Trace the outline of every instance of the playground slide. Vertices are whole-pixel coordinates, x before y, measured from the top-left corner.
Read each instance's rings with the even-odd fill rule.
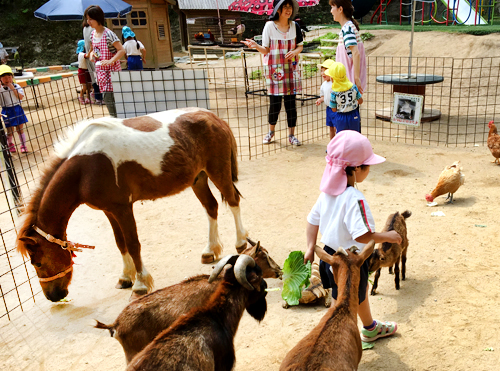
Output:
[[[456,1],[459,5],[458,10],[454,9],[455,16],[459,23],[462,23],[466,25],[474,25],[487,24],[487,21],[478,13],[476,18],[475,8],[471,7],[469,2],[465,0]],[[448,0],[440,0],[447,6],[448,6]],[[450,8],[449,6],[450,11],[453,11],[453,6],[450,0]]]

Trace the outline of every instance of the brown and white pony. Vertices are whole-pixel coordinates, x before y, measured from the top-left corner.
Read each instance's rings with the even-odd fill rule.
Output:
[[[239,207],[240,195],[234,184],[237,180],[237,151],[236,142],[229,125],[209,111],[196,108],[186,108],[161,112],[129,119],[101,118],[80,123],[68,139],[56,145],[55,151],[56,155],[45,171],[25,211],[17,242],[18,251],[29,257],[36,270],[45,296],[52,301],[58,301],[66,296],[72,276],[72,251],[83,246],[66,241],[66,228],[71,215],[78,206],[82,204],[104,211],[112,227],[117,245],[122,255],[124,267],[116,288],[127,288],[133,285],[133,297],[150,292],[154,282],[141,260],[141,249],[133,212],[133,203],[140,200],[152,200],[178,193],[190,186],[207,211],[209,223],[209,241],[202,253],[202,263],[209,263],[218,258],[222,251],[217,225],[218,204],[209,188],[208,179],[220,190],[223,200],[227,201],[234,216],[236,227],[236,248],[239,253],[246,247],[246,232],[242,224]]]

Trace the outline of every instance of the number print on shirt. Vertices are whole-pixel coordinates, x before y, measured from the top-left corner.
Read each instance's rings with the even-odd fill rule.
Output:
[[[341,92],[339,95],[340,100],[341,98],[341,104],[344,105],[352,103],[354,100],[353,96],[353,92],[351,90],[347,92]]]

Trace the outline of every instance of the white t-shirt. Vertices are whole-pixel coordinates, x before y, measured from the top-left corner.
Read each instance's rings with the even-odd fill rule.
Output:
[[[14,93],[9,87],[1,86],[0,87],[0,106],[3,107],[12,107],[16,105],[20,105],[21,104],[21,100],[16,97]],[[24,96],[24,92],[20,85],[19,85],[15,83],[13,84],[18,93]]]
[[[82,69],[88,69],[87,64],[87,62],[84,56],[85,56],[85,53],[81,52],[78,55],[78,67]]]
[[[284,33],[278,30],[276,26],[273,21],[268,21],[265,25],[262,35],[262,46],[270,48],[271,40],[296,40],[296,46],[303,45],[303,39],[301,31],[300,33],[300,28],[295,22],[291,22],[290,26],[288,31]]]
[[[353,187],[349,186],[343,193],[337,196],[332,196],[322,192],[319,197],[308,216],[307,221],[313,225],[319,225],[319,229],[322,235],[321,242],[335,250],[339,247],[346,249],[355,246],[362,250],[365,245],[354,240],[368,232],[375,232],[375,223],[369,207],[363,194],[358,190]]]
[[[126,41],[123,45],[127,56],[135,56],[133,55],[141,56],[141,54],[140,50],[144,50],[145,48],[143,44],[139,41],[132,40],[134,39]],[[139,49],[137,49],[137,43],[139,43]]]
[[[331,106],[330,105],[331,96],[332,88],[332,82],[331,80],[329,81],[324,81],[321,86],[320,89],[320,97],[324,97],[324,102],[327,107]]]

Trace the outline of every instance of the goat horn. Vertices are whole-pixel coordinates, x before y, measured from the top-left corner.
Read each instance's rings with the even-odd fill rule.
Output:
[[[240,255],[238,259],[235,264],[234,271],[235,277],[239,284],[251,291],[255,289],[248,281],[246,275],[246,270],[247,266],[255,267],[255,263],[254,259],[247,255]]]
[[[209,278],[208,282],[211,283],[216,279],[224,267],[233,256],[239,256],[237,255],[227,255],[218,262],[215,266]]]
[[[339,247],[337,250],[337,252],[341,252],[340,253],[345,255],[348,256],[348,254],[343,247]]]

